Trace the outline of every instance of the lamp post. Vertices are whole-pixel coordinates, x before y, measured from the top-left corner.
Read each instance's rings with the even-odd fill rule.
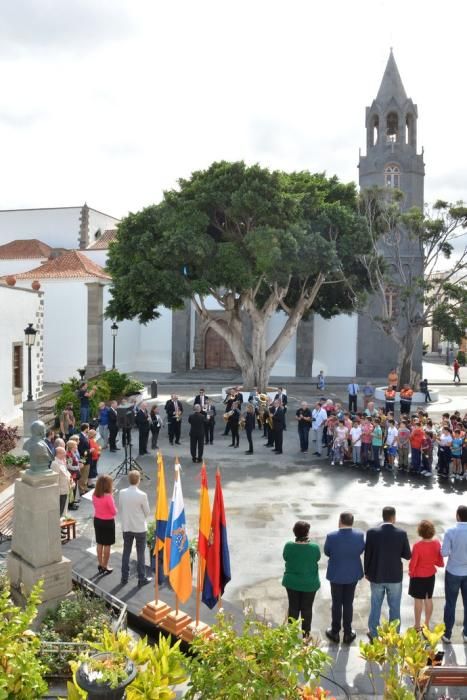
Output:
[[[31,350],[35,343],[37,331],[38,330],[34,329],[32,323],[29,323],[27,327],[24,331],[25,337],[25,343],[28,349],[28,388],[27,401],[33,401],[32,388],[32,380],[31,357]]]
[[[115,351],[116,337],[118,333],[118,326],[115,321],[114,322],[111,326],[111,331],[113,344],[112,365],[112,369],[115,369]]]

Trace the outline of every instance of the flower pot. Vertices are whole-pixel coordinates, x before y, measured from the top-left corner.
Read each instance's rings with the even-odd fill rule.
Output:
[[[123,667],[125,674],[125,678],[119,682],[116,687],[111,687],[110,682],[106,681],[102,682],[102,674],[98,671],[93,670],[90,666],[87,661],[82,662],[76,671],[76,679],[77,685],[88,693],[88,700],[123,700],[126,695],[125,688],[134,680],[137,671],[136,667],[132,661],[125,656],[122,660],[118,655],[108,652],[92,655],[89,660],[102,661],[121,660],[118,664],[119,668]]]

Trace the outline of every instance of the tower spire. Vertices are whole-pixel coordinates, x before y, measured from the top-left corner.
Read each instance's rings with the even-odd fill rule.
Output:
[[[407,95],[400,76],[394,56],[392,46],[383,77],[379,89],[376,100],[381,104],[387,104],[391,99],[395,99],[400,106],[404,105],[407,99]]]

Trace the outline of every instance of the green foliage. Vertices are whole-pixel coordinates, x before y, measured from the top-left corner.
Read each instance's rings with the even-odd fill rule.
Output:
[[[315,306],[329,315],[351,308],[347,286],[343,282],[342,274],[348,275],[357,289],[365,284],[365,272],[353,254],[355,250],[366,251],[367,239],[363,220],[356,214],[356,186],[342,184],[335,178],[326,178],[324,174],[272,172],[258,165],[247,166],[242,162],[217,162],[206,170],[193,173],[190,180],[179,180],[179,188],[165,193],[163,202],[128,216],[119,224],[117,238],[109,249],[108,269],[113,278],[112,298],[105,313],[118,319],[138,317],[143,324],[158,316],[157,307],[180,308],[186,299],[196,294],[205,295],[222,288],[237,294],[258,288],[256,304],[259,308],[275,283],[286,289],[285,304],[294,306],[303,286],[310,291],[320,272],[334,282],[333,291],[323,291]]]
[[[115,654],[106,658],[99,658],[91,657],[85,660],[88,671],[96,674],[95,681],[98,685],[105,685],[113,689],[117,688],[128,676],[126,671],[127,659],[124,655],[119,654]]]
[[[273,700],[297,698],[299,686],[304,676],[306,684],[317,686],[320,675],[332,659],[316,646],[303,644],[300,626],[297,621],[275,627],[264,621],[256,619],[249,613],[245,616],[242,632],[237,634],[230,619],[220,612],[211,638],[197,637],[191,646],[194,654],[189,663],[190,680],[187,698],[191,700],[201,696],[205,700],[238,700],[248,698],[252,700]]]
[[[2,462],[4,466],[17,467],[22,467],[29,464],[30,460],[29,455],[14,455],[10,453],[6,453],[2,458]]]
[[[81,589],[77,589],[73,596],[61,601],[55,609],[48,611],[39,630],[41,641],[48,642],[66,642],[89,643],[97,640],[105,629],[110,631],[112,624],[112,614],[104,600],[88,594]],[[41,658],[48,667],[50,675],[69,675],[69,661],[74,658],[73,652],[66,652],[61,654],[51,653],[41,650]]]
[[[138,669],[135,680],[126,688],[127,700],[173,700],[176,695],[170,686],[182,683],[186,680],[186,661],[179,648],[180,640],[171,646],[171,639],[165,639],[161,634],[157,644],[149,645],[147,638],[136,640],[127,632],[120,632],[116,635],[104,629],[99,641],[91,645],[97,652],[112,652],[131,659]],[[68,684],[68,700],[80,700],[86,696],[77,686],[75,681]],[[75,674],[80,662],[70,662]]]
[[[140,393],[144,390],[144,384],[137,380],[130,378],[125,386],[124,393],[127,397],[128,396]]]
[[[0,421],[0,461],[4,462],[3,456],[15,448],[19,439],[18,431],[18,427],[12,427],[6,426],[6,424]]]
[[[80,404],[77,393],[78,389],[74,387],[70,381],[62,384],[60,394],[56,400],[55,409],[55,414],[59,417],[69,402],[73,405],[73,414],[79,423],[80,408]]]
[[[127,374],[122,373],[115,369],[104,372],[100,377],[108,384],[110,391],[110,399],[117,399],[124,395],[126,387],[128,383],[129,379]]]
[[[11,602],[9,587],[5,587],[0,593],[0,700],[37,700],[47,691],[47,685],[43,679],[46,668],[37,656],[40,643],[38,638],[30,630],[31,624],[37,614],[37,609],[41,599],[42,583],[40,582],[34,586],[24,608],[17,607]]]
[[[364,660],[379,667],[379,675],[384,681],[384,700],[415,700],[423,691],[426,679],[425,670],[429,662],[434,663],[437,650],[437,646],[441,639],[445,629],[443,624],[437,625],[432,632],[427,627],[423,627],[423,636],[412,627],[402,634],[398,631],[399,621],[390,622],[384,621],[378,629],[378,636],[370,643],[360,642],[360,653]],[[369,674],[374,686],[374,671]]]
[[[457,359],[459,363],[461,366],[465,366],[466,364],[466,355],[464,351],[459,350],[457,354]]]

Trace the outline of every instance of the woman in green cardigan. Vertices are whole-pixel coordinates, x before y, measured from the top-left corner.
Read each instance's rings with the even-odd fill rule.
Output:
[[[307,638],[310,634],[313,604],[316,592],[320,587],[318,571],[318,564],[321,554],[317,544],[310,542],[309,537],[310,524],[304,521],[299,521],[294,524],[293,532],[295,536],[295,542],[287,542],[283,551],[283,557],[285,561],[285,570],[282,582],[287,591],[289,604],[288,613],[288,618],[297,619],[301,616],[303,636]]]

